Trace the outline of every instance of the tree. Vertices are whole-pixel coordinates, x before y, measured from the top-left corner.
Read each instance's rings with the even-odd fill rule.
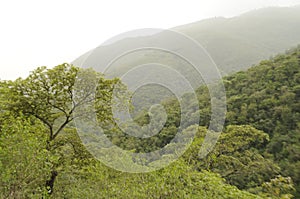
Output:
[[[62,64],[52,69],[48,69],[45,67],[39,67],[34,71],[25,79],[18,79],[14,82],[7,82],[8,92],[6,95],[10,100],[6,108],[10,111],[17,113],[21,112],[25,115],[29,116],[33,116],[42,122],[49,130],[49,136],[48,140],[51,141],[55,139],[65,126],[73,120],[72,113],[76,107],[73,101],[73,95],[72,90],[75,80],[75,78],[79,69],[68,64]],[[61,122],[57,122],[60,118]]]
[[[280,169],[272,160],[260,154],[259,150],[265,147],[268,142],[269,138],[267,134],[248,125],[243,125],[239,126],[235,125],[229,125],[221,135],[214,150],[209,155],[203,159],[199,159],[198,155],[200,148],[202,145],[205,134],[205,130],[203,127],[199,127],[198,134],[191,147],[183,156],[187,162],[198,170],[208,170],[220,174],[229,184],[234,185],[241,189],[247,189],[261,185],[264,181],[269,180],[279,173]]]
[[[52,165],[49,160],[53,158],[49,151],[45,150],[44,146],[45,146],[47,138],[45,132],[46,130],[40,122],[34,121],[33,123],[32,118],[26,119],[23,115],[16,118],[10,116],[1,124],[0,139],[0,198],[40,198],[47,194],[46,188],[44,185],[45,181],[49,178]]]
[[[97,118],[100,122],[111,119],[112,90],[114,89],[115,85],[120,83],[119,79],[106,80],[102,74],[96,72],[91,69],[80,69],[70,64],[65,63],[50,69],[44,67],[40,67],[35,70],[25,79],[20,78],[15,81],[7,81],[1,82],[1,106],[2,111],[18,116],[20,113],[27,117],[33,117],[43,123],[47,128],[48,138],[45,148],[49,151],[53,152],[57,145],[62,145],[55,142],[56,138],[61,134],[66,127],[72,125],[72,121],[77,117],[84,116],[74,114],[75,110],[88,103],[95,103]],[[52,170],[50,179],[46,181],[46,185],[51,193],[57,173],[55,168],[59,165],[54,165]],[[76,82],[79,86],[77,90],[77,98],[75,98],[74,87]],[[96,93],[91,86],[97,85]],[[83,110],[82,114],[85,114]]]
[[[289,193],[296,191],[295,190],[291,177],[285,177],[278,175],[280,176],[276,176],[276,178],[270,180],[270,182],[264,182],[262,185],[262,191],[266,193],[264,194],[262,195],[265,196],[277,199],[288,199],[293,198],[293,195]]]
[[[55,139],[63,129],[73,121],[75,117],[73,113],[75,110],[94,99],[93,94],[94,90],[89,87],[93,84],[87,79],[92,79],[92,81],[97,81],[96,103],[98,120],[107,120],[111,106],[112,90],[116,84],[121,82],[117,79],[108,80],[101,74],[96,72],[91,69],[81,69],[69,64],[65,63],[55,67],[52,69],[48,69],[45,67],[40,67],[35,70],[25,79],[18,79],[12,83],[12,81],[2,82],[2,89],[5,93],[4,97],[8,99],[5,109],[18,114],[20,112],[28,116],[33,116],[42,122],[49,130],[49,142]],[[76,81],[78,84],[82,84],[80,88],[82,92],[77,92],[80,96],[81,101],[76,101],[74,94],[74,87]],[[80,73],[83,78],[79,79],[77,75]]]

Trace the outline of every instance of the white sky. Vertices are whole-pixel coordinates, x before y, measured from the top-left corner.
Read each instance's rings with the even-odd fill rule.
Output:
[[[85,52],[94,48],[101,44],[106,40],[118,34],[131,30],[141,28],[169,28],[207,18],[218,16],[230,17],[235,16],[247,11],[263,7],[274,6],[288,6],[300,4],[300,0],[183,0],[185,1],[177,0],[108,0],[104,1],[98,0],[82,0],[78,1],[74,0],[53,0],[49,1],[35,0],[0,0],[0,79],[14,79],[20,76],[25,77],[29,74],[29,72],[39,66],[45,65],[51,67],[66,62],[71,62]]]

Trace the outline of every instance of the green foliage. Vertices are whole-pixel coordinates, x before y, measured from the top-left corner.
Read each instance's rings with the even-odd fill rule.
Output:
[[[72,103],[73,96],[72,91],[78,69],[68,64],[62,64],[52,69],[48,69],[45,67],[39,67],[34,71],[25,79],[18,79],[14,82],[7,82],[6,87],[10,90],[7,90],[6,95],[9,100],[6,105],[6,109],[12,112],[18,113],[21,112],[26,115],[30,115],[35,117],[45,124],[49,130],[49,141],[53,140],[61,131],[66,125],[72,121],[72,114],[73,110]]]
[[[197,91],[200,113],[200,127],[196,121],[199,114],[196,110],[197,102],[193,101],[189,93],[185,94],[181,102],[186,104],[189,109],[180,109],[178,100],[171,98],[164,98],[161,103],[167,114],[166,122],[162,130],[156,135],[150,138],[137,138],[124,134],[112,120],[113,89],[119,89],[117,108],[122,109],[128,93],[125,86],[117,79],[108,80],[102,75],[90,69],[82,70],[66,63],[50,69],[43,67],[37,69],[27,78],[14,81],[4,81],[0,82],[0,198],[160,198],[292,198],[296,189],[295,197],[298,197],[300,188],[300,125],[299,121],[300,103],[300,49],[295,49],[284,55],[277,56],[269,61],[265,61],[245,72],[240,72],[224,78],[227,94],[228,110],[225,129],[221,135],[214,150],[203,159],[199,159],[199,152],[206,134],[210,118],[210,96],[206,87],[200,87]],[[190,147],[180,159],[168,167],[151,173],[132,174],[115,171],[95,160],[82,144],[72,121],[77,117],[84,116],[88,110],[86,105],[93,105],[99,124],[104,127],[106,136],[115,144],[126,150],[138,152],[149,152],[165,147],[164,161],[171,156],[170,151],[177,146],[170,142],[178,131],[190,139],[193,131],[197,127],[198,132]],[[130,123],[124,128],[133,133],[139,133],[138,125],[143,126],[142,130],[154,128],[164,120],[164,115],[154,108],[151,112],[132,110],[136,124]],[[136,162],[130,157],[109,148],[111,156],[107,158],[117,157],[139,167],[149,166],[161,163],[153,155],[150,165],[146,162]],[[159,116],[154,126],[147,126],[153,113]],[[185,121],[185,126],[180,127],[180,114],[186,115],[189,121]],[[78,85],[74,86],[76,76]]]
[[[3,108],[11,113],[19,114],[20,111],[25,115],[34,117],[41,121],[49,130],[49,141],[54,140],[63,129],[72,122],[75,117],[74,114],[75,110],[89,103],[94,91],[92,86],[97,86],[95,106],[98,119],[102,121],[111,119],[111,107],[112,89],[119,83],[118,79],[107,80],[100,74],[90,69],[80,69],[67,63],[60,65],[48,70],[46,67],[40,67],[35,70],[25,79],[18,79],[14,81],[1,82],[1,91],[4,93],[3,98],[7,99]],[[82,92],[77,92],[77,98],[74,96],[75,82],[79,85]],[[84,78],[76,78],[79,73]],[[76,117],[83,116],[81,115],[77,115]],[[91,81],[99,81],[95,83]]]
[[[259,65],[250,69],[246,72],[241,72],[225,78],[228,97],[228,111],[227,124],[250,124],[257,128],[269,134],[270,138],[270,142],[266,148],[266,152],[271,153],[275,161],[282,169],[282,175],[287,176],[291,176],[296,185],[298,196],[300,192],[299,185],[299,169],[295,169],[295,165],[299,165],[300,157],[300,136],[299,131],[300,109],[300,97],[297,89],[300,83],[300,50],[297,48],[290,51],[285,55],[280,55],[269,61],[264,61]]]
[[[263,61],[258,65],[251,68],[247,71],[243,71],[223,78],[224,84],[226,88],[227,104],[226,126],[231,125],[250,125],[268,134],[270,140],[266,146],[263,143],[262,147],[254,145],[254,147],[260,149],[256,152],[265,157],[269,157],[282,168],[280,172],[284,176],[291,176],[294,182],[297,192],[297,197],[300,196],[299,166],[300,156],[300,136],[299,132],[300,110],[299,86],[300,82],[300,49],[299,47],[289,51],[284,55],[279,55],[270,60]],[[210,107],[209,103],[210,99],[207,88],[203,86],[197,90],[201,113],[200,125],[208,126],[210,117]],[[243,183],[238,186],[244,187]]]
[[[50,69],[43,67],[39,67],[34,71],[25,79],[18,79],[15,81],[5,81],[1,82],[0,87],[1,93],[0,97],[2,116],[0,121],[6,123],[8,115],[13,115],[17,118],[20,114],[36,122],[40,122],[47,128],[42,131],[36,133],[44,133],[46,137],[45,142],[40,142],[41,151],[46,150],[49,154],[47,160],[51,167],[51,171],[49,171],[47,180],[40,178],[45,181],[38,186],[45,186],[50,194],[53,192],[53,186],[56,178],[59,173],[67,165],[71,165],[75,162],[80,162],[79,166],[87,159],[91,158],[90,154],[85,151],[75,130],[66,130],[67,126],[73,126],[72,121],[76,118],[83,115],[74,115],[75,111],[88,103],[92,94],[91,82],[85,82],[85,79],[76,79],[79,72],[85,75],[89,75],[88,79],[97,80],[96,85],[99,85],[96,92],[97,100],[95,100],[97,117],[99,121],[109,120],[112,114],[110,105],[112,96],[112,88],[119,82],[117,79],[109,80],[104,79],[102,75],[90,69],[82,70],[69,64],[62,64]],[[84,92],[76,95],[84,99],[77,102],[74,93],[74,88],[76,80]]]
[[[277,199],[285,199],[294,198],[292,197],[294,196],[289,193],[295,190],[292,181],[290,177],[283,177],[279,175],[280,176],[278,176],[270,181],[271,182],[264,182],[262,186],[262,191],[266,193],[261,195],[266,196],[268,196],[266,197]]]
[[[48,193],[46,191],[45,183],[49,176],[52,165],[50,160],[51,158],[49,151],[45,150],[46,139],[44,132],[47,130],[38,122],[32,122],[32,121],[21,116],[17,118],[10,117],[1,125],[0,138],[0,198],[40,198]]]
[[[263,132],[256,129],[250,126],[231,126],[233,125],[227,127],[225,131],[221,135],[215,148],[208,156],[202,159],[199,158],[199,153],[206,131],[203,127],[198,129],[198,136],[194,141],[190,149],[185,153],[184,158],[187,162],[198,170],[207,170],[218,173],[229,183],[236,186],[241,189],[249,189],[260,185],[267,180],[269,180],[274,177],[279,173],[280,169],[268,156],[268,154],[261,155],[259,151],[261,149],[268,143],[269,136]]]
[[[133,150],[136,152],[149,152],[160,149],[169,143],[179,131],[180,119],[180,106],[178,101],[172,98],[167,100],[162,101],[161,104],[166,111],[167,117],[166,121],[161,130],[157,129],[163,121],[164,115],[159,111],[152,109],[154,112],[156,120],[152,122],[152,126],[147,127],[150,118],[149,113],[144,110],[140,111],[136,116],[134,120],[135,123],[128,123],[122,130],[115,126],[115,128],[110,128],[105,132],[112,142],[114,144],[126,150]],[[157,134],[146,139],[142,138],[137,138],[126,134],[125,132],[130,132],[132,134],[139,134],[141,130],[142,129],[145,133],[149,131],[153,132],[157,132]]]
[[[177,161],[177,162],[164,169],[150,173],[138,174],[131,174],[118,172],[108,168],[99,163],[96,163],[85,167],[78,173],[74,175],[74,172],[61,175],[56,184],[55,190],[59,190],[52,197],[79,198],[200,198],[259,198],[261,197],[236,189],[238,188],[226,184],[224,180],[217,175],[209,172],[198,172],[190,168],[183,161]]]

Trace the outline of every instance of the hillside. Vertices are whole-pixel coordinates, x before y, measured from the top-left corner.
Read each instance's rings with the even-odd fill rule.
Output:
[[[169,116],[163,130],[157,135],[150,138],[135,138],[122,132],[111,119],[112,88],[120,82],[116,79],[109,80],[92,70],[85,71],[90,80],[95,75],[100,75],[95,104],[98,123],[108,125],[105,134],[113,143],[126,151],[145,152],[154,152],[150,157],[141,162],[130,156],[116,153],[113,147],[99,149],[94,145],[96,152],[105,152],[109,158],[117,157],[117,162],[111,163],[127,164],[139,168],[150,168],[162,162],[157,159],[161,154],[154,151],[165,146],[162,161],[172,157],[172,150],[182,144],[179,139],[171,142],[178,130],[182,132],[186,139],[190,139],[191,132],[196,129],[196,136],[187,151],[175,162],[163,169],[147,173],[133,174],[116,171],[95,160],[91,153],[83,146],[72,121],[77,115],[72,114],[80,104],[70,105],[73,101],[72,88],[79,69],[69,64],[63,64],[50,69],[43,67],[37,69],[27,78],[14,81],[0,81],[0,94],[0,166],[1,172],[0,185],[0,197],[5,198],[39,198],[43,197],[58,198],[144,198],[149,195],[153,198],[197,198],[201,195],[206,198],[287,198],[298,197],[300,189],[299,183],[300,141],[299,131],[300,109],[300,47],[262,62],[246,71],[239,72],[223,78],[227,93],[227,102],[228,110],[225,127],[213,151],[204,158],[200,158],[199,154],[210,118],[210,98],[206,87],[202,86],[197,90],[200,112],[200,124],[196,122],[197,112],[185,112],[189,121],[189,126],[180,130],[180,113],[178,100],[171,98],[162,102]],[[139,112],[135,120],[140,126],[149,123],[148,112]],[[191,107],[195,104],[188,93],[183,98]],[[132,134],[138,130],[137,126],[129,125]],[[92,139],[98,135],[94,133]]]
[[[268,59],[269,57],[282,52],[295,44],[299,43],[300,19],[300,9],[299,5],[294,7],[286,8],[265,8],[252,11],[233,18],[215,18],[177,27],[173,29],[188,35],[193,38],[203,45],[208,51],[220,69],[226,73],[230,73],[236,71],[246,69],[264,59]]]
[[[262,145],[258,145],[259,135],[255,136],[256,142],[250,145],[258,150],[255,154],[261,154],[265,159],[269,159],[278,165],[281,168],[275,172],[285,176],[289,176],[293,179],[297,191],[296,198],[300,196],[300,120],[300,47],[287,51],[286,54],[276,56],[272,59],[264,61],[244,72],[239,72],[229,76],[224,77],[223,81],[226,89],[227,103],[226,127],[228,128],[232,125],[250,125],[255,128],[264,132],[269,136],[269,140]],[[228,165],[223,165],[222,161],[217,158],[215,165],[211,162],[205,166],[201,162],[198,168],[210,168],[210,170],[220,173],[227,180],[240,188],[251,188],[255,183],[255,178],[249,178],[255,172],[257,176],[260,171],[269,168],[271,170],[263,172],[266,174],[271,171],[272,166],[263,166],[263,159],[260,159],[258,164],[247,163],[240,163],[240,166],[232,168]],[[198,96],[201,114],[200,125],[207,126],[210,118],[210,99],[208,91],[205,87],[201,87],[198,91]],[[228,155],[228,147],[225,141],[225,147],[218,151],[218,145],[214,153],[208,156]],[[237,147],[237,143],[248,138],[242,136],[240,141],[237,133],[236,137],[231,137],[226,142],[232,142],[235,138],[237,141],[232,147]],[[233,164],[234,159],[240,159],[238,153],[229,152],[229,156],[234,158],[229,161]],[[254,166],[250,170],[252,174],[245,174],[246,170],[248,164]],[[243,177],[243,173],[247,176],[245,182],[241,183]],[[193,113],[190,113],[190,119],[193,120]],[[237,132],[241,133],[244,128],[240,128]],[[244,145],[240,150],[245,152]],[[233,169],[232,173],[228,174],[230,169]]]
[[[294,182],[297,198],[300,193],[299,169],[300,161],[300,86],[300,47],[288,51],[269,60],[262,61],[246,71],[241,71],[223,78],[227,97],[227,111],[225,128],[213,152],[204,159],[199,159],[198,155],[205,133],[202,129],[189,150],[183,157],[194,169],[201,171],[209,170],[220,174],[230,184],[259,195],[269,184],[265,182],[271,181],[275,184],[286,183],[283,193],[288,194],[295,192],[289,183]],[[125,134],[119,130],[106,133],[115,144],[124,149],[140,152],[150,152],[165,147],[171,150],[177,143],[168,144],[181,129],[180,119],[184,113],[189,120],[182,123],[190,125],[182,131],[188,135],[198,125],[197,120],[200,113],[200,126],[208,127],[211,115],[209,92],[205,86],[201,86],[197,91],[197,97],[199,101],[199,112],[181,112],[178,100],[170,98],[161,102],[169,115],[164,126],[159,134],[147,139],[135,138]],[[140,125],[147,125],[149,121],[149,113],[146,111],[137,113],[135,121]],[[139,93],[146,98],[161,94],[146,88]],[[191,108],[197,104],[187,93],[182,100],[187,102]],[[127,129],[132,133],[140,131],[137,126],[129,125]],[[153,155],[151,162],[158,158]],[[144,98],[143,102],[149,102]]]
[[[300,193],[299,169],[300,161],[300,64],[300,47],[287,51],[287,54],[278,55],[269,60],[262,61],[257,65],[247,70],[230,75],[223,78],[227,97],[227,111],[225,125],[225,134],[221,136],[219,143],[223,143],[223,147],[217,144],[216,149],[203,161],[197,158],[203,138],[196,139],[197,146],[190,150],[188,161],[199,170],[206,169],[219,173],[231,184],[241,189],[245,189],[256,192],[257,186],[279,175],[291,177],[295,184],[298,197]],[[134,138],[125,134],[120,131],[107,133],[114,143],[127,150],[135,150],[139,152],[145,152],[154,151],[165,146],[172,148],[174,143],[169,145],[168,144],[180,130],[182,124],[189,124],[183,132],[190,132],[193,125],[197,125],[197,119],[200,113],[200,126],[208,127],[211,115],[209,92],[205,86],[201,86],[197,91],[197,97],[199,101],[199,112],[181,112],[178,99],[172,98],[161,102],[168,114],[168,119],[160,133],[148,139]],[[145,111],[137,114],[136,122],[140,125],[149,124],[149,112]],[[191,108],[197,104],[187,93],[182,100],[187,102]],[[148,96],[155,93],[146,89],[139,95]],[[130,132],[138,132],[139,127],[129,126]],[[182,114],[187,114],[183,117],[189,120],[180,122]],[[251,125],[241,127],[239,125]]]
[[[188,62],[177,58],[171,53],[159,53],[153,50],[138,51],[117,60],[107,72],[106,76],[91,69],[82,69],[71,64],[64,63],[53,68],[40,67],[35,70],[25,79],[20,78],[14,81],[0,81],[0,198],[192,198],[265,198],[300,198],[300,47],[288,49],[300,42],[299,6],[292,8],[269,8],[253,11],[231,19],[221,18],[210,19],[179,27],[173,28],[190,36],[202,43],[222,71],[223,81],[226,91],[227,115],[222,132],[207,132],[211,116],[211,100],[217,104],[225,100],[223,96],[211,98],[207,88]],[[183,90],[178,100],[172,91],[158,86],[141,87],[135,97],[131,98],[135,106],[130,113],[135,119],[121,128],[113,116],[112,104],[114,88],[119,88],[122,94],[129,92],[118,78],[134,66],[145,63],[157,62],[171,66],[187,79],[193,79],[192,88],[196,90],[196,95],[191,94],[189,89]],[[108,58],[112,53],[121,52],[128,44],[141,42],[149,45],[153,42],[173,42],[161,32],[151,36],[128,38],[100,47],[76,60],[74,64],[87,67],[97,67],[99,58]],[[182,80],[153,70],[146,73],[142,70],[133,77],[131,83],[154,75],[179,89]],[[205,136],[221,133],[213,150],[205,157],[200,157],[199,152],[205,149]],[[103,133],[95,132],[90,125],[95,123],[102,127]],[[176,161],[162,169],[155,170],[174,157]],[[148,134],[162,125],[157,134],[148,138]],[[94,109],[91,113],[97,118],[88,118],[90,113],[86,107],[90,106]],[[183,153],[181,149],[187,142],[190,147]],[[111,142],[101,147],[103,137]],[[78,123],[77,117],[86,119],[87,123]],[[105,161],[97,161],[99,154],[105,156]],[[187,105],[186,109],[180,109],[180,102]],[[148,110],[150,106],[157,103],[161,105]],[[164,108],[167,118],[159,109]],[[136,168],[140,169],[146,173],[138,173]],[[91,82],[97,85],[97,89],[91,86]],[[123,172],[120,168],[128,168],[127,172]],[[138,159],[136,154],[141,154],[142,159]],[[182,140],[175,136],[180,133]],[[122,109],[124,101],[119,101]],[[146,137],[133,136],[142,134]],[[84,97],[78,100],[77,95]],[[260,61],[271,56],[268,60]],[[75,86],[79,82],[80,87]]]
[[[247,69],[261,60],[265,59],[282,52],[294,45],[300,43],[300,6],[286,8],[284,7],[274,7],[255,10],[232,18],[214,18],[176,27],[171,29],[183,33],[199,42],[208,52],[215,62],[223,75]],[[129,45],[142,43],[150,47],[154,40],[159,43],[173,42],[162,33],[138,37],[135,35],[131,37],[120,40],[108,45],[101,46],[83,55],[73,62],[76,65],[81,66],[98,67],[103,73],[105,66],[99,66],[99,59],[103,59],[113,52],[117,52],[124,47]],[[169,56],[161,53],[147,50],[137,52],[126,58],[120,58],[118,62],[113,66],[116,70],[105,71],[111,75],[118,76],[136,65],[147,63],[151,61],[169,65],[175,68],[182,63]],[[170,49],[175,52],[177,49]]]

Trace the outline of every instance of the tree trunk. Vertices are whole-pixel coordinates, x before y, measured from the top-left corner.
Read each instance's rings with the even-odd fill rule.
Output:
[[[48,190],[48,194],[52,194],[55,180],[58,174],[58,172],[54,170],[51,172],[51,176],[50,179],[46,181],[46,189]]]

